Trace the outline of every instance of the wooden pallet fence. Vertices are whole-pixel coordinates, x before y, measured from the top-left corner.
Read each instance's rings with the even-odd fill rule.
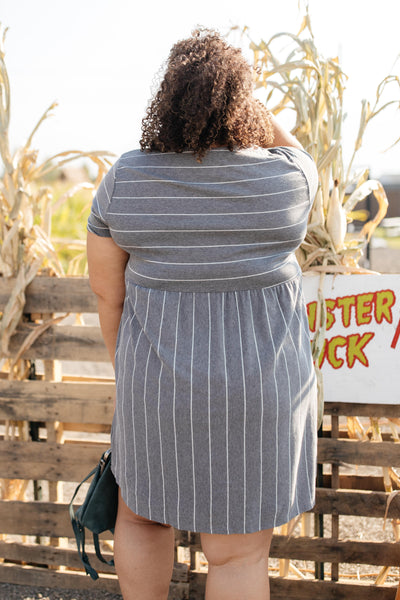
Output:
[[[30,482],[24,498],[1,498],[0,503],[0,581],[59,588],[96,589],[118,592],[119,588],[114,569],[98,562],[91,551],[92,562],[101,572],[100,580],[94,582],[84,574],[76,551],[72,543],[72,531],[67,510],[68,500],[75,486],[91,469],[108,444],[113,409],[114,385],[111,379],[64,376],[59,368],[61,360],[104,363],[109,361],[98,326],[66,325],[62,323],[49,328],[23,355],[27,361],[43,361],[45,371],[34,380],[9,381],[4,373],[0,377],[0,479]],[[310,571],[298,578],[289,570],[286,576],[271,575],[271,594],[274,599],[305,599],[317,597],[346,600],[355,597],[371,600],[395,600],[397,583],[380,584],[350,580],[342,564],[372,565],[377,573],[382,566],[398,566],[400,562],[400,543],[385,541],[339,539],[341,516],[384,518],[389,495],[384,488],[382,478],[374,474],[341,473],[342,465],[388,466],[400,467],[400,446],[387,434],[381,442],[360,442],[348,438],[345,430],[339,427],[339,419],[351,416],[400,418],[400,407],[395,405],[357,405],[350,403],[326,404],[323,436],[319,439],[318,460],[326,469],[317,492],[314,514],[329,515],[332,523],[330,535],[323,538],[311,535],[283,535],[278,530],[272,541],[271,557],[287,561],[286,566],[298,560],[330,566],[330,579],[317,580]],[[50,315],[66,313],[96,313],[96,302],[86,278],[59,278],[37,277],[28,288],[25,310],[32,322],[24,322],[12,340],[11,349],[16,352],[25,336]],[[169,599],[204,599],[206,567],[201,559],[200,534],[176,530],[176,558]],[[5,435],[5,424],[11,422],[36,423],[39,441],[20,441],[17,432],[12,440]],[[0,311],[7,301],[14,282],[0,279]],[[394,497],[388,512],[388,519],[400,516],[400,495]],[[111,557],[110,536],[102,535],[102,545]],[[32,480],[43,490],[41,499],[34,499]]]

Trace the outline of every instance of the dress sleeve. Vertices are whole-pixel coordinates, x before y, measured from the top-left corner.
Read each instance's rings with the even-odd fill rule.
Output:
[[[102,237],[112,237],[107,222],[107,212],[113,193],[115,181],[116,162],[105,176],[99,186],[93,200],[90,214],[88,219],[87,228],[88,231]]]
[[[310,201],[311,206],[313,202],[318,188],[318,173],[316,165],[310,154],[304,150],[296,147],[287,146],[283,146],[278,149],[294,162],[293,163],[300,169],[304,176],[308,185]]]

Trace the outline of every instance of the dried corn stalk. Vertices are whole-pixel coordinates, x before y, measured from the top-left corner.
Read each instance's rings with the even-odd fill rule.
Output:
[[[38,129],[51,113],[56,105],[52,104],[45,112],[29,136],[25,144],[12,155],[8,135],[10,116],[10,86],[5,61],[4,41],[7,30],[0,31],[0,154],[3,165],[3,174],[0,180],[0,277],[15,277],[15,286],[1,316],[0,328],[2,368],[7,361],[9,341],[21,318],[25,301],[25,291],[27,286],[42,269],[55,276],[63,276],[64,272],[51,240],[51,226],[52,212],[58,207],[54,204],[52,188],[43,184],[44,176],[51,174],[67,163],[77,159],[88,158],[96,165],[98,173],[95,183],[87,182],[74,187],[61,198],[57,204],[65,202],[81,189],[95,189],[110,166],[110,154],[102,151],[84,152],[73,150],[60,153],[40,163],[38,159],[38,151],[32,148],[33,137]]]
[[[344,166],[342,154],[342,127],[344,119],[343,104],[346,76],[341,69],[337,58],[323,58],[317,49],[311,27],[310,16],[307,10],[297,35],[290,33],[278,33],[266,41],[256,43],[250,39],[250,48],[253,53],[255,88],[266,88],[266,103],[270,111],[276,115],[285,110],[293,110],[296,120],[292,132],[317,163],[319,178],[319,186],[310,215],[306,238],[296,254],[303,271],[314,271],[323,273],[371,273],[359,266],[364,247],[387,211],[387,197],[380,181],[368,179],[368,170],[353,172],[352,168],[356,155],[362,144],[365,131],[370,121],[389,105],[400,105],[399,99],[383,103],[383,96],[389,86],[396,86],[398,93],[400,86],[399,76],[388,76],[378,86],[374,106],[363,99],[359,128],[348,168]],[[320,320],[312,344],[319,390],[319,414],[321,423],[323,411],[322,379],[317,360],[325,337],[324,301],[321,282],[318,297]],[[374,194],[379,206],[377,214],[367,222],[359,233],[351,234],[347,232],[347,224],[354,219],[356,205],[370,194]],[[286,44],[284,58],[278,47],[283,40]]]

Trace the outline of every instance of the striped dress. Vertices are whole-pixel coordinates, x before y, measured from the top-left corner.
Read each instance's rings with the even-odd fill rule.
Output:
[[[316,453],[316,388],[300,269],[294,253],[304,238],[309,213],[317,184],[317,171],[308,153],[288,146],[269,149],[254,148],[231,152],[224,148],[212,149],[199,164],[191,153],[143,153],[137,149],[122,155],[105,177],[95,197],[88,223],[89,232],[109,238],[130,254],[125,273],[126,294],[116,347],[116,378],[117,402],[112,428],[112,467],[126,504],[138,515],[185,530],[223,534],[248,533],[279,526],[314,505]]]

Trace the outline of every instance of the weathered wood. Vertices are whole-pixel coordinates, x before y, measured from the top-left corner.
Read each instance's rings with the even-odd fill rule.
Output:
[[[97,311],[97,300],[90,288],[88,277],[75,277],[61,278],[40,276],[35,278],[26,291],[26,303],[24,309],[25,313],[77,312],[93,313]],[[14,279],[0,277],[0,311],[4,309],[15,283]]]
[[[117,594],[121,594],[120,590],[118,580],[116,575],[99,573],[99,579],[95,582],[83,572],[67,572],[63,570],[50,569],[28,566],[23,566],[4,563],[0,565],[0,582],[23,585],[28,585],[33,588],[40,586],[51,588],[66,589],[74,589],[78,590],[87,589],[111,592]]]
[[[0,541],[0,557],[4,558],[10,561],[20,561],[35,565],[53,565],[70,567],[83,570],[82,563],[76,550],[69,548],[58,548],[37,544],[20,543],[4,541]],[[187,582],[189,575],[189,569],[187,564],[175,562],[172,577],[172,581],[179,582]],[[100,562],[97,558],[95,552],[87,551],[90,563],[96,568],[106,573],[115,573],[115,568]],[[102,551],[103,556],[106,560],[110,560],[113,556],[111,552]]]
[[[314,600],[318,598],[325,600],[348,600],[352,598],[366,600],[395,600],[397,585],[378,586],[371,583],[349,583],[315,580],[302,580],[290,578],[280,578],[272,576],[270,579],[271,598],[275,600],[284,600],[292,598],[298,600]]]
[[[2,440],[0,444],[0,454],[2,458],[0,462],[0,478],[11,479],[31,479],[53,481],[61,481],[80,482],[94,467],[98,462],[102,453],[110,446],[107,444],[94,442],[90,444],[60,444],[49,442],[45,444],[38,442],[20,442]]]
[[[322,514],[337,514],[354,516],[375,517],[382,518],[384,517],[389,495],[389,493],[379,492],[336,490],[317,488],[316,503],[311,512]],[[388,518],[398,518],[400,513],[400,498],[397,494],[392,500],[388,512]]]
[[[95,582],[84,573],[62,571],[46,569],[35,567],[6,564],[0,564],[0,582],[24,585],[28,585],[31,587],[40,586],[59,589],[94,590],[111,592],[115,594],[121,594],[116,575],[99,573],[99,579]],[[187,600],[189,597],[189,583],[171,581],[168,600]]]
[[[395,417],[400,418],[400,404],[366,404],[346,402],[326,402],[324,405],[324,414],[327,415],[349,416],[368,417]]]
[[[271,597],[274,600],[314,600],[317,598],[324,600],[347,600],[351,599],[374,600],[395,600],[397,585],[390,584],[383,586],[379,586],[369,583],[351,583],[335,582],[309,579],[305,580],[301,580],[296,578],[283,578],[276,576],[270,576],[270,583]],[[205,591],[206,573],[195,572],[191,574],[191,581],[190,596],[191,600],[203,600]]]
[[[98,362],[110,362],[110,358],[103,341],[100,328],[98,327],[57,325],[50,327],[23,353],[22,358],[26,359],[59,360],[68,360]],[[18,328],[17,332],[13,335],[10,341],[10,351],[11,355],[15,355],[28,334],[37,326],[28,324],[21,324]]]
[[[345,540],[340,540],[329,538],[321,538],[290,537],[274,535],[272,540],[271,547],[270,556],[274,558],[287,558],[297,560],[302,560],[315,561],[316,557],[322,562],[352,563],[374,565],[399,566],[400,562],[400,544],[393,542],[376,542]]]
[[[382,476],[362,475],[340,475],[339,480],[339,488],[344,489],[379,491],[384,492],[385,490]],[[323,487],[329,488],[332,487],[331,482],[331,475],[327,474],[324,474],[323,479]],[[393,480],[392,484],[394,489],[398,489],[398,487]]]
[[[113,403],[115,392],[115,386],[113,382],[107,383],[77,383],[34,381],[10,381],[0,380],[0,419],[45,421],[78,422],[83,424],[87,423],[94,424],[111,424],[113,413]]]
[[[22,501],[0,500],[0,513],[1,533],[16,535],[27,535],[51,537],[64,537],[73,538],[74,536],[68,512],[68,503],[55,503],[40,501]],[[100,536],[104,539],[112,539],[112,533],[106,532]]]
[[[400,444],[392,442],[381,442],[369,441],[363,442],[355,440],[319,438],[317,461],[320,463],[338,463],[342,462],[360,465],[379,466],[385,466],[400,467]]]

